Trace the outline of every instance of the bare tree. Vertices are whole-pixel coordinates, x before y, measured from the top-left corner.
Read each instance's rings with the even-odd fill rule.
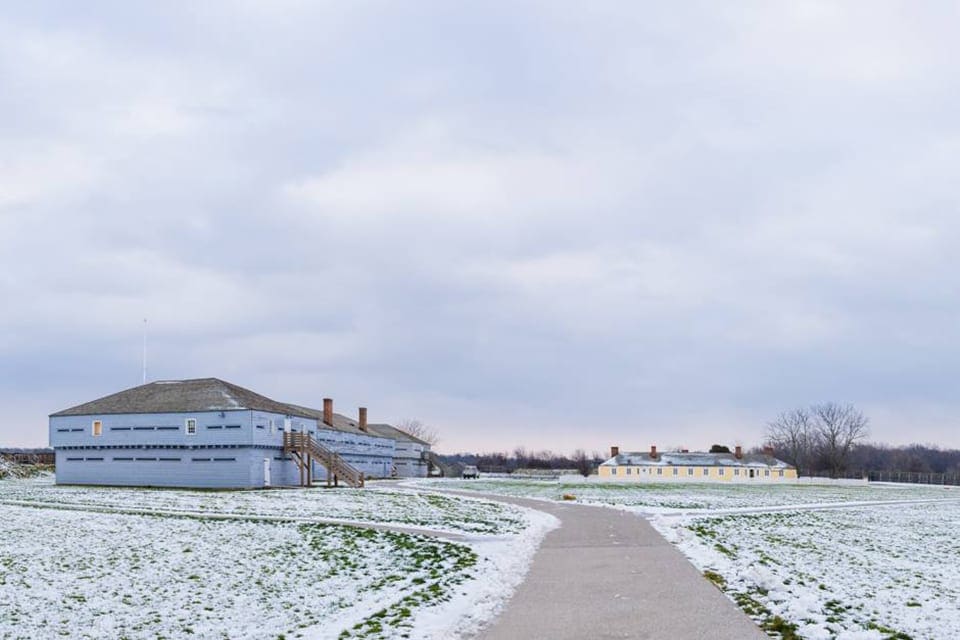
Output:
[[[820,451],[830,471],[831,477],[836,478],[845,467],[854,444],[868,435],[868,418],[851,404],[843,405],[831,402],[813,406],[811,410]]]
[[[435,445],[439,442],[439,434],[437,429],[426,425],[420,421],[415,419],[405,419],[398,421],[396,428],[418,439],[428,443],[431,447]]]
[[[585,477],[589,476],[592,470],[592,462],[583,449],[577,449],[572,456],[578,473]]]
[[[798,475],[809,474],[812,469],[813,459],[817,449],[818,439],[818,432],[815,427],[810,411],[802,408],[781,413],[775,420],[767,424],[767,444],[772,447],[784,460],[796,468]]]

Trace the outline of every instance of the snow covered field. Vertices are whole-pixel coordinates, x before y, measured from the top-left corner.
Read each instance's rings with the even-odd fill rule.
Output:
[[[541,537],[557,523],[551,516],[486,502],[385,490],[306,490],[251,492],[206,492],[57,487],[48,480],[0,480],[0,638],[395,638],[455,638],[469,635],[492,617],[522,577]],[[310,521],[311,516],[392,523],[461,534],[456,540]]]
[[[480,480],[416,481],[416,486],[434,486],[452,489],[467,490],[503,495],[558,500],[565,494],[576,496],[577,502],[635,508],[638,512],[651,513],[691,510],[747,509],[866,502],[911,501],[925,499],[960,498],[960,488],[924,485],[857,485],[773,484],[739,485],[725,484],[613,483],[605,484],[596,482],[566,483],[546,481],[482,479]]]
[[[293,489],[254,491],[205,491],[55,486],[51,476],[40,479],[7,483],[0,490],[0,503],[73,506],[89,509],[186,514],[213,514],[334,520],[361,524],[370,523],[400,525],[446,532],[472,534],[503,534],[520,532],[526,525],[523,512],[498,503],[465,500],[453,497],[396,489],[388,485],[360,490]]]
[[[654,525],[749,613],[769,627],[795,631],[797,637],[856,639],[907,638],[935,640],[960,637],[960,567],[957,560],[960,555],[960,502],[879,506],[857,508],[735,515],[716,517],[654,516]]]
[[[853,640],[937,640],[960,637],[960,536],[960,492],[957,488],[899,485],[647,485],[484,480],[447,482],[444,486],[555,500],[568,493],[580,501],[630,510],[644,517],[774,637]]]

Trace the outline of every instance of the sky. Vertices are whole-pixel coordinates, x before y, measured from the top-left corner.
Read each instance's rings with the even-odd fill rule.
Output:
[[[955,2],[572,2],[516,0],[484,3],[273,0],[61,3],[38,0],[0,7],[0,429],[3,446],[46,446],[47,414],[140,384],[145,317],[148,380],[219,377],[277,399],[316,407],[329,396],[341,414],[367,405],[372,422],[418,419],[440,431],[439,451],[535,449],[603,451],[761,443],[766,423],[782,411],[822,401],[852,402],[870,418],[871,441],[960,447],[960,210],[960,41],[955,37],[960,8]]]

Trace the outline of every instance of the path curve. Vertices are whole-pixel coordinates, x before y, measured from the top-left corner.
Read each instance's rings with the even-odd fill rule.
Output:
[[[759,640],[769,637],[717,588],[707,581],[689,561],[652,528],[648,522],[635,514],[605,507],[540,501],[469,492],[449,492],[526,507],[552,514],[561,520],[561,526],[546,535],[534,558],[528,574],[498,618],[478,636],[482,640],[593,640],[598,639]]]

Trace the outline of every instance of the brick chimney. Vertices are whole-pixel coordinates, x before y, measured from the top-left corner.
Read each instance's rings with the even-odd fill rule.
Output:
[[[657,449],[656,445],[651,445],[650,452],[650,458],[655,459],[657,458]]]
[[[323,398],[323,422],[329,426],[333,426],[333,399],[329,398]]]
[[[366,432],[368,431],[367,424],[367,407],[359,407],[359,415],[358,426],[360,430]]]
[[[619,454],[619,447],[617,446],[611,446],[610,450],[610,454],[612,458],[618,456]]]
[[[742,459],[743,455],[742,450],[742,446],[738,445],[735,448],[735,457],[738,459]]]

